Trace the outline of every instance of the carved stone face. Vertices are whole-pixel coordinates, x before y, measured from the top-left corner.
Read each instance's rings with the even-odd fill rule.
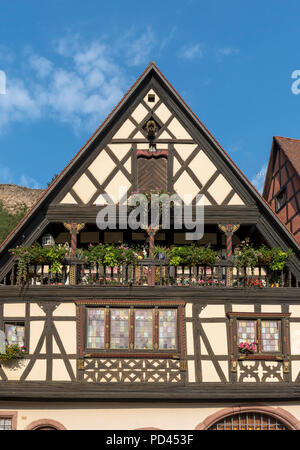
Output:
[[[146,128],[148,135],[151,138],[155,137],[156,131],[157,130],[156,123],[155,124],[154,120],[149,120],[147,123]]]

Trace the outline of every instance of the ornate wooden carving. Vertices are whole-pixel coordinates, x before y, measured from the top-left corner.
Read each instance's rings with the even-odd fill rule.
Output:
[[[262,383],[267,381],[278,382],[284,382],[282,373],[283,371],[283,362],[267,361],[262,361],[244,360],[242,361],[238,361],[238,383],[250,381],[253,382]]]
[[[185,380],[185,373],[186,367],[184,362],[177,360],[138,359],[93,359],[91,360],[85,360],[84,375],[84,381],[88,382],[103,383],[131,383],[135,382],[146,383],[183,383]]]

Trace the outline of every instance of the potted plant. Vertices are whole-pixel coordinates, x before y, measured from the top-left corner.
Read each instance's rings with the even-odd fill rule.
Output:
[[[254,249],[253,245],[247,241],[245,240],[243,241],[242,241],[240,246],[235,248],[234,251],[234,263],[236,267],[250,267],[252,268],[258,265],[258,254],[256,249]]]
[[[293,253],[291,249],[290,249],[286,252],[285,252],[278,248],[274,248],[270,250],[270,255],[271,259],[269,265],[270,269],[274,271],[282,271],[287,261],[292,257]]]
[[[19,346],[18,344],[8,344],[5,349],[5,353],[1,354],[0,355],[0,361],[6,362],[7,361],[15,360],[19,359],[24,358],[24,354],[26,353],[26,348],[23,344],[23,346]]]
[[[169,253],[169,249],[165,247],[156,245],[153,249],[153,255],[154,257],[160,259],[158,260],[163,260],[167,259]]]
[[[265,245],[261,245],[257,251],[258,263],[263,266],[269,266],[269,265],[271,261],[271,250],[267,247]]]
[[[250,343],[244,342],[243,342],[239,344],[238,349],[239,353],[245,354],[246,355],[253,354],[257,352],[257,342],[253,342],[249,344]]]
[[[249,277],[246,283],[247,288],[248,287],[261,288],[261,289],[265,287],[265,282],[261,280],[256,277]]]

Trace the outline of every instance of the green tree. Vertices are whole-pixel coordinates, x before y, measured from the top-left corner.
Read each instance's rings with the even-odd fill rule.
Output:
[[[25,215],[28,209],[24,203],[24,205],[22,209],[21,209],[16,213],[15,214],[11,213],[5,209],[2,202],[0,200],[0,243],[2,243],[9,234],[15,227]]]
[[[52,178],[51,181],[47,182],[47,187],[49,187],[56,178],[57,178],[58,174],[55,173]]]

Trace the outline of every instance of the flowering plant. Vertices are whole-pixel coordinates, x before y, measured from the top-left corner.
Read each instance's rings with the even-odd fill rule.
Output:
[[[257,252],[253,247],[251,243],[250,243],[246,240],[245,240],[241,242],[240,246],[235,248],[234,253],[234,262],[237,267],[253,267],[257,265],[258,263],[258,257]]]
[[[23,345],[24,346],[20,346],[16,344],[9,344],[11,345],[6,345],[6,351],[4,354],[0,354],[0,361],[6,361],[10,360],[23,358],[26,351],[26,347]]]
[[[202,264],[207,265],[211,265],[215,263],[217,259],[217,252],[205,247],[199,247],[194,244],[191,245],[175,247],[172,247],[169,253],[169,262],[171,266],[185,265],[190,266]]]
[[[246,342],[243,342],[239,344],[238,348],[240,353],[247,354],[253,354],[257,352],[257,342],[254,342],[250,343],[250,344]]]
[[[265,287],[265,282],[261,280],[256,277],[250,277],[247,281],[246,286],[249,287],[256,287],[261,288],[261,289]]]
[[[35,243],[30,246],[18,246],[15,248],[8,250],[17,258],[17,280],[18,284],[22,282],[26,282],[28,278],[28,270],[30,264],[49,264],[51,267],[51,274],[56,274],[61,273],[62,263],[66,255],[67,249],[60,245],[55,245],[44,247],[42,247],[39,243]]]
[[[95,246],[91,244],[85,252],[84,250],[84,255],[88,263],[92,265],[99,264],[110,267],[117,267],[123,264],[131,264],[135,265],[137,260],[138,254],[136,250],[127,246],[122,244],[115,246],[108,244],[103,244],[101,243]]]
[[[249,244],[249,239],[245,239],[245,240],[241,242],[240,246],[235,248],[234,253],[235,265],[238,267],[253,267],[261,265],[267,266],[274,271],[279,270],[283,270],[286,263],[294,254],[290,248],[286,253],[279,248],[274,248],[270,249],[263,244],[256,250],[250,242]]]
[[[210,279],[206,280],[202,279],[196,282],[200,286],[224,286],[225,284],[224,280],[212,279]]]

